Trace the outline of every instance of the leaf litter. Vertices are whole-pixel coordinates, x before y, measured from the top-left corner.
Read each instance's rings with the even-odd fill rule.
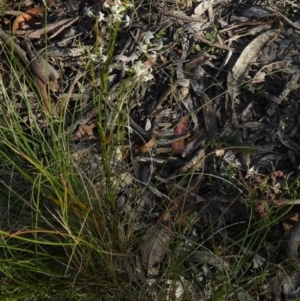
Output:
[[[159,278],[170,286],[167,300],[180,300],[188,295],[197,295],[199,300],[209,300],[216,295],[222,283],[238,287],[233,293],[235,300],[268,300],[273,293],[278,300],[278,286],[282,285],[283,293],[292,299],[296,294],[286,280],[283,285],[268,269],[270,276],[249,286],[247,292],[238,285],[240,275],[247,273],[250,279],[261,268],[282,263],[277,242],[284,238],[282,231],[259,231],[258,222],[268,218],[268,210],[278,210],[288,204],[279,204],[282,199],[299,199],[299,188],[292,195],[288,186],[299,181],[299,143],[300,139],[299,84],[299,4],[295,1],[206,1],[192,1],[189,5],[154,1],[150,8],[148,1],[123,9],[119,1],[98,1],[49,1],[46,8],[38,1],[29,1],[26,6],[21,3],[7,4],[0,20],[1,74],[5,77],[9,72],[9,56],[13,53],[24,67],[25,88],[41,127],[47,127],[47,115],[62,116],[66,135],[71,135],[72,155],[74,165],[86,181],[102,186],[102,160],[99,144],[117,137],[115,116],[127,119],[127,127],[124,135],[127,157],[119,147],[111,159],[113,181],[123,197],[117,200],[120,213],[137,209],[138,214],[132,214],[141,240],[133,254],[136,263],[135,272],[140,274],[140,279],[158,290]],[[120,22],[107,77],[108,95],[100,101],[107,101],[107,112],[103,115],[94,101],[95,95],[99,95],[104,87],[100,76],[107,61],[110,25]],[[23,105],[22,95],[13,79],[7,77],[4,82],[8,93],[17,100],[16,105],[22,106],[22,117],[29,120],[29,108]],[[167,278],[168,263],[175,254],[182,256],[182,269],[174,279]],[[229,276],[235,260],[242,250],[249,257],[234,277]],[[97,123],[105,123],[109,132],[104,138],[99,135]],[[3,113],[9,118],[5,105],[4,91],[0,92]],[[140,191],[141,201],[133,200],[131,194],[134,189]],[[26,78],[31,78],[36,85],[30,85]],[[117,103],[122,96],[127,103]],[[255,212],[253,218],[248,202]],[[89,66],[93,66],[93,77]]]

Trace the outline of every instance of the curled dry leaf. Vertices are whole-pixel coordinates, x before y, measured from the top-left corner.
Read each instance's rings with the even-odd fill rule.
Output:
[[[242,82],[246,75],[251,64],[257,56],[261,48],[271,39],[275,36],[280,33],[280,30],[270,30],[265,32],[256,38],[245,48],[233,67],[231,71],[228,75],[227,80],[228,92],[232,100],[232,102],[239,93]]]
[[[56,5],[54,0],[47,0],[47,7],[52,7]]]
[[[180,122],[176,127],[174,131],[174,135],[182,135],[186,134],[188,126],[189,121],[189,117],[188,115],[184,115]],[[173,142],[171,147],[173,151],[177,154],[182,154],[185,148],[185,144],[184,139],[181,139],[181,140]]]
[[[171,232],[164,228],[159,225],[155,225],[147,230],[143,238],[141,248],[142,262],[147,271],[148,275],[157,275],[159,271],[160,265],[165,255],[168,250],[171,238]]]
[[[56,81],[60,76],[56,70],[41,56],[34,53],[31,48],[30,44],[26,41],[24,41],[24,45],[26,50],[26,55],[30,62],[29,66],[37,84],[38,89],[43,99],[43,103],[45,112],[51,112],[51,101],[48,94],[47,87],[48,83],[51,91],[55,92],[59,88]]]
[[[53,86],[60,77],[60,75],[53,66],[46,61],[41,55],[37,54],[34,53],[31,49],[29,44],[27,42],[26,50],[26,54],[28,58],[30,61],[31,69],[38,78],[45,84],[52,83]]]
[[[94,129],[96,125],[94,124],[86,125],[82,124],[84,125],[80,125],[77,130],[73,135],[73,137],[74,141],[78,141],[82,139],[83,137],[83,136],[87,135],[89,139],[90,139],[92,140],[97,138],[94,136],[94,132],[93,129]]]
[[[183,295],[189,285],[187,281],[186,281],[184,277],[180,276],[180,279],[176,280],[178,281],[170,280],[166,280],[167,288],[166,293],[167,291],[166,301],[177,300],[182,300]]]
[[[200,16],[204,13],[207,12],[205,11],[211,8],[215,5],[221,2],[225,2],[222,0],[211,0],[209,1],[204,1],[197,6],[194,11],[194,14]]]
[[[13,24],[12,31],[15,32],[20,29],[23,29],[24,26],[28,26],[31,29],[37,29],[41,28],[40,20],[40,16],[44,16],[43,15],[45,11],[45,8],[39,7],[35,7],[19,15],[15,20]]]
[[[81,126],[79,126],[75,133],[72,135],[72,137],[74,141],[78,141],[82,139],[85,134],[85,132]]]
[[[191,137],[187,142],[184,150],[182,154],[183,157],[186,157],[196,150],[200,145],[206,138],[205,130],[203,126],[193,137]]]
[[[156,138],[154,134],[149,141],[145,144],[141,146],[135,146],[138,150],[140,153],[144,154],[152,150],[152,148],[155,146],[156,142]]]
[[[156,60],[156,57],[153,57],[148,59],[144,62],[143,63],[143,67],[146,68],[147,66],[151,66],[155,64]]]
[[[94,133],[93,129],[94,129],[96,125],[95,124],[92,124],[88,125],[81,125],[82,128],[85,132],[89,138],[90,139],[96,139],[95,135],[94,137]]]

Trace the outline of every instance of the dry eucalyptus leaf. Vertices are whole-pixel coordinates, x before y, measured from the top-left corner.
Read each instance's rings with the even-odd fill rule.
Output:
[[[30,27],[30,29],[36,29],[41,27],[40,22],[39,16],[43,16],[44,12],[45,12],[45,8],[40,7],[36,7],[34,8],[27,10],[29,11],[24,12],[18,16],[15,20],[13,24],[12,31],[15,32],[19,29],[23,29],[24,26]]]
[[[225,152],[225,149],[216,149],[215,153],[217,157],[220,157],[224,156]]]
[[[186,134],[189,122],[189,116],[187,115],[185,115],[176,127],[174,131],[174,135],[182,135]],[[171,147],[173,151],[177,154],[182,154],[185,148],[185,144],[184,137],[183,139],[173,142]]]
[[[142,262],[145,267],[149,275],[157,275],[159,271],[160,265],[165,255],[168,250],[171,237],[171,232],[159,225],[155,225],[147,230],[143,238],[143,241],[141,246]]]
[[[231,71],[228,75],[227,80],[228,93],[231,95],[232,102],[239,93],[241,86],[242,82],[244,79],[247,73],[251,63],[257,58],[259,52],[262,47],[270,40],[275,36],[280,33],[280,30],[269,30],[256,38],[245,48],[233,67]]]
[[[269,17],[273,12],[271,8],[260,6],[252,6],[254,7],[249,7],[249,8],[242,12],[243,16],[244,16],[248,18],[254,17],[257,19]]]
[[[94,137],[94,133],[93,129],[94,129],[96,125],[95,124],[91,124],[87,125],[84,124],[80,125],[73,135],[73,137],[72,135],[74,141],[78,141],[82,139],[85,135],[88,136],[89,139],[92,140],[96,139],[95,135]]]
[[[74,141],[78,141],[82,139],[84,137],[85,133],[84,129],[80,126],[79,126],[75,133],[74,133],[72,137]]]
[[[151,139],[145,144],[140,146],[135,146],[141,154],[142,152],[143,154],[148,152],[152,150],[153,146],[154,147],[156,143],[156,138],[154,134]]]
[[[84,125],[81,125],[81,127],[89,138],[90,139],[96,139],[96,137],[94,135],[93,129],[97,126],[94,124],[86,125],[82,124]]]
[[[145,130],[147,131],[151,130],[152,126],[151,122],[149,118],[147,118],[146,121]]]
[[[221,0],[212,0],[208,1],[204,1],[197,6],[194,11],[194,14],[200,16],[206,12],[206,10],[210,9],[211,8],[215,5],[221,2],[224,2]]]

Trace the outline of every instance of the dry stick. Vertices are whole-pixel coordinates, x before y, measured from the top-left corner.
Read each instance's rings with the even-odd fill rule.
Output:
[[[160,146],[163,145],[168,145],[178,141],[180,141],[187,138],[192,134],[188,133],[187,134],[183,134],[177,135],[176,134],[171,136],[162,138],[158,140],[157,140],[156,144]]]
[[[177,184],[175,184],[174,187],[175,188],[193,197],[198,201],[196,202],[207,202],[207,199],[203,198],[205,197],[200,196],[193,192],[188,190],[188,189],[181,186]],[[156,179],[161,182],[168,184],[170,183],[169,180],[162,178],[158,176],[155,176],[155,180]]]
[[[59,22],[56,23],[57,27],[59,27],[58,30],[49,37],[49,40],[55,37],[59,34],[64,30],[78,21],[79,21],[79,17],[77,15],[77,17],[73,19],[69,19],[67,20],[71,20],[65,24],[60,24],[58,25]],[[46,26],[45,30],[46,32],[50,31]],[[53,32],[55,30],[54,28]],[[62,21],[64,21],[63,19]]]
[[[200,64],[205,61],[209,59],[210,58],[204,55],[202,55],[198,57],[189,61],[189,62],[185,64],[185,69],[187,70],[191,69],[199,64]]]
[[[232,52],[236,51],[235,49],[223,44],[217,43],[213,43],[203,37],[201,34],[197,33],[196,35],[195,33],[195,38],[200,40],[200,41],[209,45],[213,47],[219,48],[223,50],[231,51]]]
[[[8,15],[17,16],[23,13],[22,11],[4,11],[3,15]]]
[[[232,30],[236,28],[242,27],[245,26],[250,26],[265,25],[272,24],[273,21],[269,20],[271,21],[242,21],[237,24],[231,25],[223,29],[219,30],[219,33],[221,33]]]
[[[153,5],[154,8],[159,12],[164,15],[174,18],[179,19],[190,22],[202,22],[204,21],[200,18],[192,17],[175,13],[173,12],[166,11],[160,8],[156,5]]]
[[[291,200],[287,199],[275,199],[277,200],[272,200],[272,202],[278,205],[295,205],[300,204],[300,199]]]
[[[29,65],[29,61],[26,56],[25,51],[22,50],[20,46],[15,43],[14,42],[14,38],[7,35],[0,29],[0,39],[3,41],[4,45],[8,50],[8,51],[13,52],[22,60],[25,65]]]
[[[73,19],[71,18],[67,19],[58,21],[58,22],[51,24],[50,24],[43,28],[35,30],[16,30],[15,32],[18,36],[27,37],[34,39],[39,39],[43,36],[44,36],[53,31],[54,32],[55,30],[55,33],[49,38],[53,38],[63,30],[79,20],[79,17],[77,17]]]
[[[300,30],[300,25],[297,23],[293,22],[287,18],[287,17],[274,7],[272,5],[272,7],[276,13],[278,13],[287,23],[295,28],[295,29]]]
[[[167,88],[159,99],[155,104],[153,108],[149,114],[149,116],[151,116],[163,102],[167,100],[168,96],[172,94],[175,90],[176,86],[177,88],[177,83],[176,81],[173,85]]]

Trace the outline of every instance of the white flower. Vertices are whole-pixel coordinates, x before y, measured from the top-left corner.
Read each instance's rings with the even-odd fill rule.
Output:
[[[126,72],[130,71],[135,73],[134,76],[136,78],[140,80],[141,81],[145,82],[149,81],[153,79],[153,75],[151,74],[152,70],[151,66],[147,65],[145,68],[144,64],[140,61],[137,61],[130,69],[124,62],[122,65],[124,71]]]
[[[142,75],[145,71],[145,69],[143,69],[143,63],[141,61],[137,61],[133,66],[134,67],[132,67],[135,72],[137,77],[141,77],[139,76]]]
[[[100,57],[101,61],[105,63],[107,60],[108,56],[106,55],[101,55]]]
[[[153,33],[149,31],[147,32],[145,32],[142,37],[143,37],[143,41],[144,40],[146,44],[149,44],[151,39],[154,38]]]
[[[89,52],[88,53],[88,57],[93,61],[95,61],[97,58],[99,61],[99,58],[101,62],[106,62],[108,57],[108,56],[103,54],[103,48],[101,47],[99,47],[98,54],[93,54]]]
[[[101,22],[104,18],[105,15],[101,12],[99,12],[98,21],[99,22]]]
[[[129,3],[125,4],[126,9],[127,8],[131,8],[135,6],[131,3]]]
[[[124,11],[124,7],[119,5],[113,5],[111,8],[111,12],[114,14],[120,14]]]
[[[149,49],[150,51],[159,50],[163,47],[163,43],[162,40],[159,40],[157,41],[151,45],[151,48]]]
[[[108,5],[106,0],[105,0],[103,4],[103,8],[107,9],[111,7]]]
[[[111,9],[113,17],[113,23],[117,22],[122,20],[124,8],[122,6],[118,5],[115,5],[111,7]]]
[[[125,72],[130,71],[130,69],[124,62],[122,65],[123,69]]]
[[[126,18],[125,25],[125,27],[128,27],[130,23],[130,18],[127,14],[125,18]]]
[[[145,53],[147,53],[148,46],[146,44],[138,43],[138,44],[137,48],[140,53],[140,54]]]
[[[132,60],[132,62],[138,59],[138,58],[137,54],[134,53],[132,54],[131,55],[129,58],[131,62]]]
[[[144,67],[144,65],[141,61],[137,61],[133,66],[132,68],[135,73],[136,77],[142,79],[140,80],[148,81],[152,79],[153,77],[151,73],[152,69],[151,66],[147,65],[149,66]]]
[[[129,56],[122,55],[118,55],[114,56],[114,60],[125,62],[132,62],[136,60],[137,58],[138,60],[138,56],[134,53],[132,55],[128,57]]]
[[[147,57],[150,58],[156,58],[157,56],[157,55],[156,51],[150,51],[147,53]]]
[[[147,74],[143,76],[143,80],[146,82],[152,80],[153,79],[153,75],[150,73]]]
[[[113,17],[113,23],[120,22],[122,19],[122,15],[120,14],[114,14]]]
[[[91,53],[88,51],[88,56],[90,60],[95,61],[96,61],[97,57],[95,54]]]
[[[93,17],[94,15],[93,10],[92,12],[91,7],[87,8],[85,8],[85,15],[90,16],[88,17]]]

